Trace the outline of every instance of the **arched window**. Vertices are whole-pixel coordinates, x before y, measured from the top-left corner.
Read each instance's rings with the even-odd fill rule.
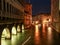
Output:
[[[15,26],[13,26],[12,29],[12,34],[15,35],[17,34],[17,31]]]

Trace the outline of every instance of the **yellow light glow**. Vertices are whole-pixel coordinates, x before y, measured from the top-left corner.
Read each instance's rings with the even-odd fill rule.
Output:
[[[10,33],[8,28],[5,28],[2,33],[2,38],[10,38]]]
[[[38,24],[38,21],[36,21],[36,24]]]
[[[48,27],[48,42],[52,42],[53,38],[52,40],[52,28],[50,27]]]
[[[38,25],[35,25],[35,31],[38,32],[39,28],[38,30]]]
[[[24,29],[24,25],[22,25],[22,29]]]
[[[48,34],[51,35],[52,33],[52,28],[50,27],[48,27]]]
[[[43,24],[43,27],[42,32],[45,33],[45,24]]]
[[[17,28],[17,32],[20,32],[20,26],[18,24]]]
[[[5,40],[1,40],[1,45],[7,45]]]
[[[22,32],[24,32],[24,25],[22,25]]]
[[[15,34],[13,35],[17,34],[17,31],[15,26],[13,26],[12,29],[12,34]]]
[[[35,25],[35,38],[34,36],[35,44],[36,44],[40,43],[40,39],[39,36],[40,38],[39,33],[38,25]]]
[[[12,45],[16,45],[16,41],[17,39],[16,35],[12,35],[11,42]]]
[[[51,21],[49,18],[49,23]]]
[[[5,40],[1,39],[1,45],[11,45],[11,40]]]
[[[51,31],[52,30],[51,27],[48,27],[48,30]]]
[[[20,35],[21,37],[20,33],[17,33],[17,40],[20,40]]]

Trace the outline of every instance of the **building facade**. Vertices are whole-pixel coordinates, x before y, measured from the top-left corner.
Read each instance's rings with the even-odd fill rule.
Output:
[[[32,22],[32,5],[30,3],[26,3],[25,6],[25,10],[24,11],[25,13],[24,18],[24,22],[25,28],[29,28],[31,26]]]
[[[0,20],[2,21],[6,19],[8,22],[8,20],[11,21],[15,21],[13,20],[17,21],[21,21],[19,20],[23,19],[24,11],[24,7],[22,3],[23,1],[18,2],[20,1],[18,0],[0,0]]]
[[[51,0],[51,11],[52,23],[53,26],[57,32],[60,32],[59,27],[59,0]]]
[[[49,19],[51,22],[51,14],[45,13],[46,14],[43,13],[41,14],[34,15],[32,19],[34,23],[35,22],[38,21],[39,24],[43,24],[44,21],[46,23]]]

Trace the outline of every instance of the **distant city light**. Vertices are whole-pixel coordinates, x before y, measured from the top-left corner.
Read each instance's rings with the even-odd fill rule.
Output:
[[[35,25],[35,31],[38,32],[39,28],[38,30],[38,25]]]
[[[49,32],[51,29],[51,27],[48,27]]]

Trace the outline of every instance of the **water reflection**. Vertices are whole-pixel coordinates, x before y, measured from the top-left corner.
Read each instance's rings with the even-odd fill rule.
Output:
[[[39,32],[38,25],[35,25],[35,38],[34,36],[35,40],[35,44],[39,44],[40,43],[40,39]]]
[[[11,44],[12,45],[16,45],[16,38],[17,40],[16,35],[12,35]]]
[[[43,24],[42,32],[45,33],[45,24]]]
[[[52,28],[50,27],[48,27],[48,43],[51,44],[53,40],[52,37]]]
[[[1,39],[1,45],[11,45],[11,40],[9,40]]]
[[[6,39],[2,39],[1,37],[1,45],[17,45],[19,43],[16,41],[19,41],[21,35],[20,34],[19,32],[17,35],[13,35],[11,36],[11,40]]]

